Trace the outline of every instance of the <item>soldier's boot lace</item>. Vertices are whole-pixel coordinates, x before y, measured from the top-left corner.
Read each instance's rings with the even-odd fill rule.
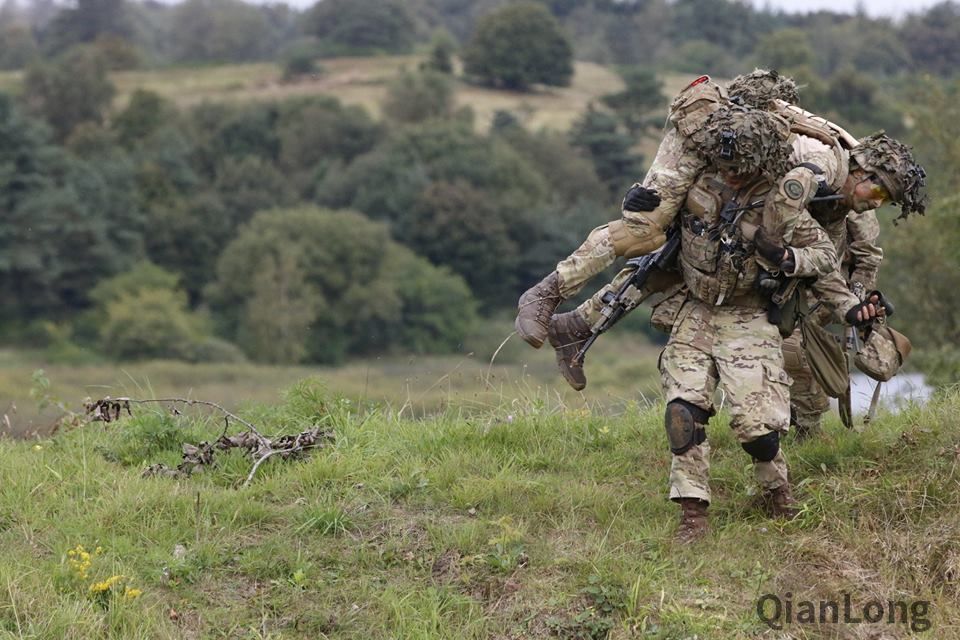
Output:
[[[701,539],[709,533],[709,526],[707,510],[708,503],[696,498],[683,498],[679,501],[681,508],[681,516],[679,526],[675,535],[675,541],[684,544],[688,544]]]
[[[574,364],[574,359],[584,341],[591,335],[590,327],[577,311],[566,312],[552,316],[548,332],[549,340],[555,351],[558,366],[563,377],[575,390],[582,390],[587,384],[586,376],[582,367]]]
[[[762,494],[764,510],[773,518],[784,518],[789,520],[795,518],[800,512],[799,504],[793,496],[789,482],[775,489],[766,491]]]
[[[556,309],[563,300],[559,288],[560,282],[559,275],[555,270],[520,296],[518,303],[518,314],[515,321],[515,327],[517,332],[523,340],[535,348],[540,348],[547,337],[550,320]]]

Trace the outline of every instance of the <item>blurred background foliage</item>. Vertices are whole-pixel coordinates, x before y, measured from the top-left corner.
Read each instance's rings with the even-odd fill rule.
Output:
[[[960,6],[948,1],[898,21],[823,11],[786,15],[727,0],[323,0],[305,9],[222,0],[187,0],[178,4],[105,0],[71,2],[5,0],[0,12],[0,174],[0,339],[4,345],[46,347],[73,359],[87,353],[122,360],[148,358],[285,363],[337,363],[358,355],[465,351],[491,318],[509,314],[519,293],[552,269],[592,227],[617,217],[621,193],[642,175],[660,135],[670,95],[700,72],[728,78],[761,65],[798,78],[802,104],[862,136],[882,128],[912,144],[928,170],[934,203],[925,217],[894,226],[885,214],[883,282],[919,352],[915,362],[938,380],[952,382],[960,371],[960,303],[951,294],[960,288],[958,186],[960,171]],[[585,68],[615,73],[614,88],[585,96],[563,126],[530,126],[532,112],[580,93],[562,93]],[[334,97],[359,56],[373,56],[385,75],[353,85],[378,84],[377,98],[349,101]],[[223,99],[184,99],[197,74],[213,68],[223,85]],[[248,99],[239,64],[269,75],[267,94]],[[475,102],[481,86],[490,104]]]

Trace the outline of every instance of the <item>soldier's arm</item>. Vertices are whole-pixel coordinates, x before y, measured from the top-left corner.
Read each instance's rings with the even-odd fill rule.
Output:
[[[840,264],[834,244],[826,232],[810,215],[806,210],[802,210],[793,222],[789,238],[785,235],[781,237],[780,244],[790,251],[794,265],[793,270],[785,274],[791,277],[814,278],[838,272]],[[770,264],[775,269],[777,265]],[[769,237],[765,229],[765,234]]]
[[[792,244],[792,236],[794,228],[816,194],[821,182],[831,184],[838,177],[841,170],[837,156],[823,143],[807,136],[794,135],[791,140],[793,151],[790,158],[792,168],[779,180],[765,200],[763,212],[763,225],[769,237],[784,237],[788,244]]]
[[[863,291],[870,291],[876,288],[877,274],[883,259],[883,250],[877,243],[880,230],[875,211],[871,210],[860,214],[852,213],[846,217],[846,229],[849,242],[847,250],[849,252],[852,269],[850,281],[862,286]]]

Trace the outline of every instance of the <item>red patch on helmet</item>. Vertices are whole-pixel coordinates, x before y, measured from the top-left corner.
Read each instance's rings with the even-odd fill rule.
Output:
[[[685,89],[688,89],[692,87],[709,81],[710,77],[707,75],[702,75],[689,84]]]

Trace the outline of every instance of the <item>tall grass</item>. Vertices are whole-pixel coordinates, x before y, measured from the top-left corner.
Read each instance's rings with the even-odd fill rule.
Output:
[[[756,617],[756,601],[767,593],[795,601],[828,599],[929,601],[930,638],[960,638],[956,607],[960,574],[960,437],[955,428],[960,396],[952,392],[897,416],[883,415],[862,435],[830,422],[822,439],[785,447],[804,512],[795,522],[770,521],[756,506],[748,459],[730,435],[723,415],[709,427],[714,453],[712,535],[692,548],[671,542],[678,509],[665,498],[669,458],[662,431],[662,406],[631,406],[618,416],[529,398],[466,415],[453,405],[431,416],[414,417],[385,404],[360,406],[310,379],[291,388],[279,404],[258,406],[242,414],[269,434],[305,429],[321,417],[336,430],[337,442],[301,461],[275,461],[263,465],[251,487],[241,488],[251,461],[239,455],[223,456],[215,469],[186,479],[140,478],[145,464],[178,459],[182,442],[216,438],[224,424],[203,414],[173,415],[144,407],[115,424],[90,424],[46,439],[4,442],[0,457],[0,636],[15,638],[732,638],[907,637],[910,624],[796,624],[775,632]],[[103,547],[83,580],[71,570],[69,549]],[[97,597],[89,586],[113,575],[143,594],[127,599],[119,590]]]

